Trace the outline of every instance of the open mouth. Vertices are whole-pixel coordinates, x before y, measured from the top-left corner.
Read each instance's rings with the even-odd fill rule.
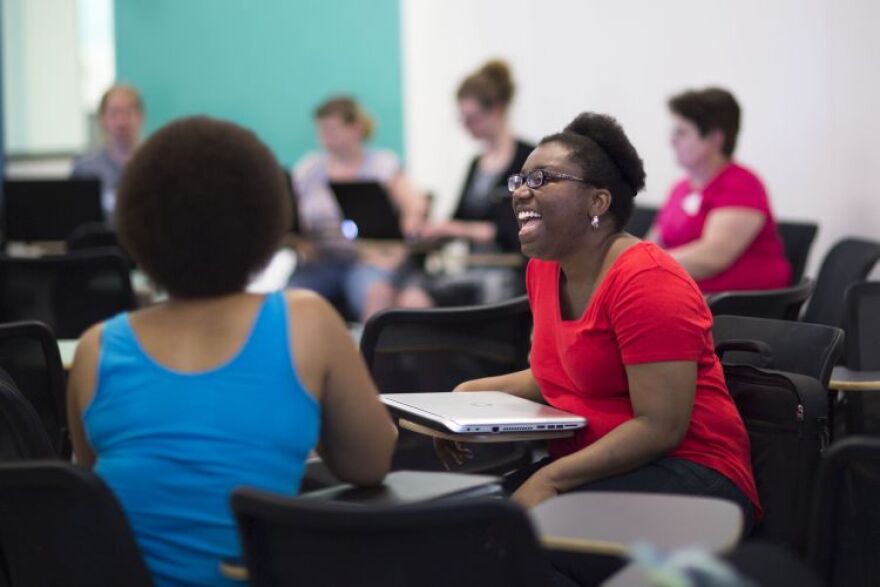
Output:
[[[542,216],[541,214],[531,210],[522,210],[517,213],[517,218],[520,228],[519,235],[522,236],[527,235],[539,227],[542,220]]]
[[[528,210],[523,210],[517,213],[517,218],[521,228],[527,225],[532,222],[541,220],[542,216],[538,213],[534,211]]]

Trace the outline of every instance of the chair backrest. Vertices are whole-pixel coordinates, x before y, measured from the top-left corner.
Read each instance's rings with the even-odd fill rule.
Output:
[[[0,551],[12,585],[73,585],[150,587],[152,581],[118,501],[104,484],[95,474],[69,464],[48,462],[0,464]]]
[[[844,293],[849,286],[866,278],[880,258],[880,242],[855,239],[845,239],[834,245],[824,258],[817,278],[813,294],[802,318],[802,321],[838,327],[843,327],[844,313]]]
[[[73,251],[111,247],[120,247],[116,232],[104,223],[90,223],[81,225],[72,231],[66,240],[67,251]]]
[[[88,251],[80,251],[64,255],[35,258],[0,257],[0,323],[21,320],[39,320],[48,324],[59,338],[78,338],[88,326],[121,312],[133,309],[135,304],[128,263],[115,249],[97,249]]]
[[[365,325],[361,341],[361,350],[375,382],[381,393],[446,392],[465,380],[509,373],[527,368],[531,337],[532,319],[527,297],[523,296],[513,300],[492,305],[416,310],[393,309],[375,314]],[[493,443],[474,445],[471,458],[456,466],[455,472],[503,474],[529,463],[531,452],[526,443]],[[445,467],[435,453],[432,441],[424,436],[401,429],[392,465],[394,469],[441,470]]]
[[[858,282],[850,286],[845,293],[845,321],[844,328],[847,336],[846,353],[846,364],[850,369],[861,370],[880,370],[880,282]]]
[[[452,503],[423,503],[394,507],[370,507],[285,498],[249,489],[240,489],[233,494],[232,507],[238,522],[251,583],[254,587],[351,585],[393,587],[411,586],[506,587],[541,585],[541,553],[526,513],[506,500],[473,499]]]
[[[5,462],[44,459],[52,459],[56,454],[40,419],[32,406],[17,389],[11,377],[0,369],[0,462]]]
[[[724,292],[711,297],[708,301],[710,309],[714,315],[728,315],[749,316],[785,320],[797,320],[801,308],[805,301],[809,298],[813,285],[809,279],[804,279],[797,285],[778,289],[758,291],[736,291]]]
[[[657,208],[649,207],[636,206],[633,211],[632,215],[624,228],[625,231],[639,238],[643,238],[649,231],[653,224],[659,210]]]
[[[527,367],[532,319],[527,297],[523,296],[513,300],[493,305],[418,310],[392,309],[374,315],[365,325],[361,342],[361,351],[380,391],[384,393],[429,392],[449,391],[464,380],[513,372]]]
[[[0,366],[14,382],[16,387],[31,405],[38,416],[56,454],[63,458],[69,458],[71,451],[65,406],[64,373],[56,339],[47,326],[39,322],[20,322],[0,325]]]
[[[744,353],[731,353],[731,356],[725,355],[725,362],[741,362],[809,376],[818,380],[823,386],[827,387],[832,370],[843,350],[843,331],[839,328],[815,324],[751,317],[722,315],[714,317],[713,338],[716,346],[728,341],[739,340],[758,341],[769,346],[772,353],[772,362],[768,365],[762,364],[757,356]]]
[[[880,569],[880,466],[880,437],[852,436],[834,443],[824,454],[818,471],[810,522],[808,557],[828,586],[836,587],[865,587],[876,584]]]
[[[802,279],[811,248],[818,231],[818,225],[814,223],[806,223],[786,221],[779,221],[776,225],[778,233],[783,243],[785,254],[792,267],[792,283],[797,285]]]

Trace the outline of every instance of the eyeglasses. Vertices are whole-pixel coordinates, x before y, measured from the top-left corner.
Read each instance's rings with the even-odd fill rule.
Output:
[[[508,177],[508,190],[512,193],[524,184],[531,189],[538,189],[549,181],[558,180],[564,180],[575,181],[591,185],[589,182],[584,179],[565,173],[541,169],[536,169],[527,174],[514,174]]]

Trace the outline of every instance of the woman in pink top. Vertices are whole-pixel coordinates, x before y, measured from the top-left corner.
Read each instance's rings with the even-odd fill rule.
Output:
[[[790,285],[791,269],[774,221],[766,191],[760,179],[749,170],[732,161],[739,127],[740,109],[733,95],[723,89],[710,88],[703,90],[689,91],[673,97],[668,103],[673,117],[672,145],[679,163],[687,173],[687,177],[674,186],[648,237],[664,247],[694,277],[704,294],[733,290],[756,290],[780,288]]]

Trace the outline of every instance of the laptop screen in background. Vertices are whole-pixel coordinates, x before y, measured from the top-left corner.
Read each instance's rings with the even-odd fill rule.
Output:
[[[101,184],[99,179],[27,180],[7,180],[3,183],[3,241],[65,241],[73,230],[82,224],[103,222],[105,218],[101,201]]]

